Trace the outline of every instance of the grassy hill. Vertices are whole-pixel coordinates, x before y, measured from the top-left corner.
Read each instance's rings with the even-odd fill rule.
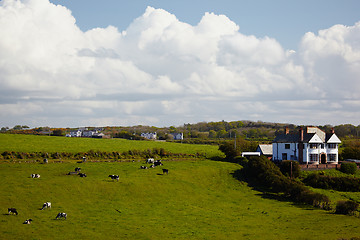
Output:
[[[161,168],[142,170],[138,162],[107,163],[103,162],[77,164],[68,162],[43,164],[33,163],[0,163],[1,192],[0,203],[4,212],[0,216],[0,239],[328,239],[336,239],[360,236],[360,218],[338,215],[304,206],[297,206],[290,202],[273,200],[250,188],[246,184],[235,179],[231,174],[241,167],[237,164],[204,160],[196,161],[166,161],[163,166],[169,169],[169,175],[162,175]],[[87,178],[65,175],[77,166],[81,167]],[[68,220],[54,220],[57,212],[67,212]],[[15,207],[20,212],[18,216],[7,215],[7,207]],[[39,210],[45,201],[52,202],[52,209]],[[120,174],[119,182],[110,180],[108,174]],[[34,222],[30,225],[21,224],[27,218],[32,218]],[[39,173],[42,177],[38,179],[30,178],[31,173]]]
[[[184,153],[188,154],[205,153],[207,158],[219,157],[223,156],[223,153],[218,150],[218,146],[204,145],[184,144],[168,142],[148,141],[140,141],[120,139],[105,139],[83,138],[73,138],[31,135],[11,134],[0,134],[0,153],[5,151],[24,152],[30,153],[33,152],[67,152],[72,153],[93,151],[116,152],[122,152],[130,150],[144,150],[156,148],[162,148],[171,153]]]

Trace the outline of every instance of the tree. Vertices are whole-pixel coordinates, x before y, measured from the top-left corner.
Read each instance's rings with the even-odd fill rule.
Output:
[[[63,131],[60,129],[57,129],[53,130],[53,131],[52,135],[55,136],[63,136]]]

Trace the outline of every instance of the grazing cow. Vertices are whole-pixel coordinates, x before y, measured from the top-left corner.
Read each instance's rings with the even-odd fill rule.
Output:
[[[83,160],[81,161],[86,162],[87,158],[86,160],[86,157],[83,157]]]
[[[115,180],[119,181],[119,175],[111,175],[107,176],[109,177],[113,180]]]
[[[152,158],[148,158],[150,159],[147,159],[146,163],[154,163],[154,159]]]
[[[56,217],[56,219],[63,218],[67,219],[67,214],[65,213],[58,213]]]
[[[16,209],[14,208],[8,208],[8,214],[14,214],[18,215],[18,213]]]
[[[43,161],[44,164],[47,164],[48,163],[48,159],[45,158]]]
[[[45,202],[43,205],[43,206],[41,210],[45,209],[46,208],[51,208],[51,202]]]
[[[31,174],[31,177],[34,178],[40,178],[40,174]]]
[[[79,173],[77,174],[81,177],[87,177],[85,173]]]
[[[164,175],[165,173],[168,174],[168,169],[162,169]]]
[[[22,224],[31,224],[32,220],[33,219],[29,219],[25,220],[26,221]]]
[[[81,168],[80,167],[76,167],[75,170],[75,172],[80,172],[81,170]]]
[[[164,164],[161,163],[161,160],[158,160],[154,162],[155,167],[156,166],[160,166]]]
[[[149,168],[145,166],[141,166],[140,169],[147,169]]]
[[[148,167],[150,168],[155,168],[155,165],[153,164]]]

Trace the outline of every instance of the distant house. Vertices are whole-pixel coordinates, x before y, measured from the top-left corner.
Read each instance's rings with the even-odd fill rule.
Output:
[[[69,131],[71,132],[65,136],[70,137],[90,137],[90,138],[100,133],[96,130],[89,130],[86,128],[80,128],[78,129],[73,131]]]
[[[183,133],[173,133],[172,135],[175,137],[172,139],[177,140],[183,140]]]
[[[316,127],[306,127],[305,130],[301,127],[298,133],[289,133],[289,129],[285,127],[285,133],[277,136],[274,140],[272,144],[273,150],[273,161],[291,160],[295,160],[303,164],[323,164],[330,163],[334,164],[338,163],[338,145],[342,142],[336,135],[333,130],[329,133],[325,133],[325,132]]]
[[[82,135],[82,130],[78,129],[79,130],[70,131],[70,137],[81,137]]]
[[[256,150],[256,152],[259,152],[261,156],[262,155],[263,155],[270,159],[272,158],[273,152],[273,145],[271,144],[262,144],[258,145],[258,146]]]
[[[157,139],[157,133],[155,132],[151,133],[153,132],[148,133],[150,132],[146,133],[141,133],[141,137],[143,137],[150,140],[154,140]]]

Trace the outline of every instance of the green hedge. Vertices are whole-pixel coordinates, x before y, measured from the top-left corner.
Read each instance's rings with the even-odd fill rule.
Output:
[[[331,189],[339,191],[358,192],[360,191],[360,180],[359,178],[349,177],[337,177],[321,175],[317,173],[313,173],[304,178],[303,181],[304,183],[312,187],[326,189]]]
[[[357,167],[356,163],[352,162],[344,162],[342,163],[341,164],[340,171],[347,174],[354,174],[356,173]]]

